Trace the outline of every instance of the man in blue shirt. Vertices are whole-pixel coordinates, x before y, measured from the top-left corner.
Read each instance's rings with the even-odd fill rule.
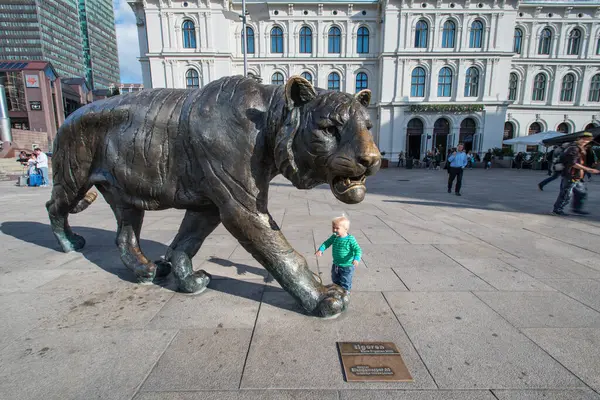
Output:
[[[455,178],[458,180],[455,187],[455,193],[457,196],[461,196],[460,192],[462,181],[463,170],[467,164],[467,154],[463,151],[464,147],[463,143],[459,143],[457,147],[457,151],[455,151],[447,158],[450,163],[449,168],[448,189],[448,193],[451,193],[452,189],[452,185]]]

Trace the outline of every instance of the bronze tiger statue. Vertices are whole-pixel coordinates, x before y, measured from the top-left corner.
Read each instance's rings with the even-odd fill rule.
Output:
[[[365,179],[379,170],[381,157],[370,132],[372,126],[367,109],[372,94],[366,89],[354,95],[316,89],[306,80],[297,76],[290,78],[285,85],[264,85],[251,78],[236,76],[217,80],[200,89],[152,89],[96,101],[75,111],[60,128],[54,143],[52,162],[54,183],[51,198],[46,204],[53,232],[64,252],[82,249],[86,241],[70,229],[68,214],[82,211],[95,199],[87,193],[95,185],[114,212],[118,225],[116,241],[123,263],[134,272],[139,283],[149,283],[172,272],[182,293],[198,293],[206,288],[211,276],[203,270],[193,271],[191,261],[208,235],[221,223],[308,313],[322,317],[336,316],[348,306],[348,295],[337,285],[322,286],[307,266],[306,260],[291,247],[268,211],[268,183],[279,174],[283,174],[297,189],[308,189],[327,182],[333,194],[340,201],[350,204],[361,202],[366,194]],[[185,209],[186,213],[178,232],[161,261],[149,261],[138,245],[145,210],[161,210],[169,208]]]

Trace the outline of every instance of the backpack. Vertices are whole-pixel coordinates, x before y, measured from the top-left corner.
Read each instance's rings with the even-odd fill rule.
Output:
[[[563,171],[565,162],[566,161],[564,156],[565,154],[564,148],[560,147],[553,152],[552,163],[552,170],[556,172],[560,172]]]

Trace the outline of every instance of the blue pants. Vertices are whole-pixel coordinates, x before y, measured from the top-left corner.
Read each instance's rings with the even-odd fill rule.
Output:
[[[48,168],[46,167],[42,167],[38,169],[40,170],[42,177],[44,186],[45,185],[49,185]]]
[[[562,175],[561,172],[557,171],[555,171],[551,176],[545,179],[538,184],[542,187],[543,187],[552,181],[558,178]]]
[[[569,176],[562,176],[560,191],[557,199],[554,205],[554,211],[562,211],[569,204],[571,197],[571,193],[573,193],[573,201],[572,208],[577,211],[582,210],[587,194],[586,188],[583,182],[579,181],[573,181]]]
[[[331,273],[332,277],[332,282],[342,287],[348,291],[350,291],[352,286],[352,280],[355,269],[355,266],[346,267],[342,267],[332,264],[332,269]]]

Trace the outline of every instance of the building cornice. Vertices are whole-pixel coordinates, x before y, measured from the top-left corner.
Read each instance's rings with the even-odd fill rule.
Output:
[[[517,104],[512,104],[509,106],[509,110],[527,110],[532,109],[548,111],[556,111],[566,113],[570,113],[576,111],[584,111],[589,112],[590,108],[594,108],[591,104],[584,106],[577,106],[565,104],[561,105],[552,105],[538,104],[540,105],[532,104],[525,105]]]

